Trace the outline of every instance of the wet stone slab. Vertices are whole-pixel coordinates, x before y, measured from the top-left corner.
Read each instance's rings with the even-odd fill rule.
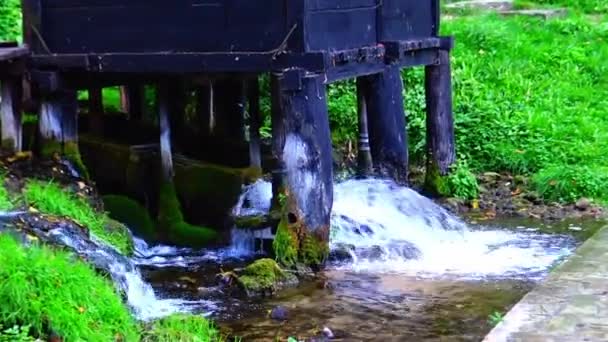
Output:
[[[608,341],[608,227],[604,227],[580,247],[568,260],[553,271],[545,282],[524,297],[486,337],[483,341],[524,341],[528,342],[541,341],[545,342],[556,341]]]

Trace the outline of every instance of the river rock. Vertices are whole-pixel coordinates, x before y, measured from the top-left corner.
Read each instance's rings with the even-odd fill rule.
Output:
[[[471,0],[469,1],[459,1],[451,3],[445,5],[446,8],[453,9],[475,9],[498,10],[509,10],[513,9],[513,0]]]
[[[282,306],[277,306],[271,310],[271,314],[270,315],[273,320],[281,321],[285,321],[288,320],[288,310],[286,307]]]
[[[241,291],[248,297],[271,297],[277,292],[283,289],[297,286],[299,282],[298,278],[290,271],[282,269],[273,259],[266,258],[257,260],[248,266],[241,270],[235,270],[236,278],[236,282],[230,282],[230,285],[236,284]]]
[[[340,263],[348,263],[353,261],[353,256],[352,254],[355,248],[353,245],[345,244],[338,244],[331,249],[328,260],[331,262]]]
[[[585,198],[580,198],[575,204],[575,208],[581,211],[584,211],[591,207],[591,202],[589,199]]]

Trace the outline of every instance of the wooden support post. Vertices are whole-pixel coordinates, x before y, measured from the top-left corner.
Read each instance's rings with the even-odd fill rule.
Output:
[[[236,141],[241,142],[245,141],[244,129],[245,125],[244,116],[246,100],[245,92],[244,81],[239,79],[223,79],[216,81],[214,88],[215,120],[215,133],[220,136]]]
[[[280,208],[280,203],[279,199],[284,190],[286,181],[286,175],[285,166],[282,157],[285,140],[285,118],[281,109],[281,92],[280,88],[279,75],[272,74],[270,79],[271,97],[271,115],[272,137],[272,160],[274,165],[272,167],[272,191],[273,195],[272,200],[272,208]],[[272,234],[276,233],[274,230]]]
[[[201,247],[211,242],[215,242],[218,237],[218,233],[209,228],[190,225],[185,221],[174,181],[174,172],[171,143],[171,115],[176,114],[171,111],[172,102],[171,95],[171,88],[175,84],[163,83],[158,87],[157,98],[159,109],[160,141],[161,167],[161,177],[159,194],[158,217],[158,221],[161,228],[161,238],[175,245],[195,247]]]
[[[450,167],[456,160],[454,129],[454,122],[452,110],[452,92],[450,59],[448,51],[439,51],[439,64],[427,66],[425,70],[425,81],[427,116],[426,124],[427,130],[427,166],[425,183],[425,187],[434,194],[441,195],[443,191],[443,177],[449,173]]]
[[[399,67],[395,66],[388,66],[383,73],[373,75],[365,77],[365,88],[367,103],[370,145],[373,162],[376,170],[381,176],[392,178],[399,183],[406,184],[408,173],[408,152],[406,126],[403,96],[403,84]]]
[[[92,87],[88,89],[89,119],[90,129],[92,133],[99,136],[103,136],[104,132],[103,120],[104,110],[103,103],[102,88],[98,87]]]
[[[145,100],[145,93],[144,86],[139,84],[132,84],[127,86],[125,90],[126,102],[126,109],[128,116],[130,120],[140,120],[143,118],[146,105]]]
[[[260,98],[259,81],[257,77],[253,80],[249,81],[247,88],[249,109],[249,146],[250,164],[251,166],[261,168],[261,149],[260,132],[259,132],[261,124],[260,105]]]
[[[21,106],[22,96],[22,82],[20,77],[6,78],[0,81],[0,111],[2,148],[14,152],[20,152],[22,149],[22,110]]]
[[[129,98],[128,93],[127,86],[121,86],[119,87],[120,99],[120,112],[124,113],[128,113],[129,109]]]
[[[373,172],[373,165],[371,152],[369,143],[368,120],[366,94],[366,84],[365,80],[361,78],[357,78],[356,85],[358,112],[358,129],[359,133],[358,150],[358,170],[359,176],[364,177],[370,176]]]
[[[159,111],[160,141],[161,167],[162,182],[172,182],[174,173],[173,166],[171,143],[170,111],[170,92],[168,84],[162,84],[157,88],[157,92]]]
[[[280,96],[280,105],[284,127],[284,141],[280,132],[275,145],[282,145],[280,158],[285,168],[285,182],[283,191],[282,216],[273,245],[278,260],[285,264],[302,263],[312,266],[321,266],[326,259],[329,249],[330,216],[333,203],[333,190],[332,149],[326,98],[326,88],[323,75],[305,75],[301,70],[291,70],[279,76]]]
[[[40,152],[42,156],[47,158],[52,157],[56,154],[63,157],[72,163],[79,175],[88,179],[88,174],[81,158],[78,146],[78,108],[77,95],[76,91],[63,89],[48,95],[43,99],[40,107],[39,124],[39,129],[41,148]]]
[[[173,141],[178,149],[179,147],[179,138],[183,136],[181,134],[185,128],[186,89],[184,81],[171,81],[168,86],[167,93],[168,109],[171,128],[174,133]]]
[[[207,85],[203,85],[196,88],[196,111],[199,123],[199,128],[200,132],[203,136],[207,136],[211,134],[212,130],[213,99],[212,93],[213,89],[211,83]]]

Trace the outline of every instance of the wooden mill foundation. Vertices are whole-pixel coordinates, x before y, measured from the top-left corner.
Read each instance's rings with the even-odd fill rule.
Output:
[[[6,45],[0,51],[0,76],[2,80],[2,146],[17,151],[21,149],[20,109],[20,84],[23,74],[29,82],[39,115],[40,153],[64,153],[86,176],[86,166],[81,163],[78,150],[78,104],[75,91],[89,90],[88,115],[79,119],[86,121],[86,133],[102,137],[117,129],[104,111],[99,89],[121,85],[122,107],[131,122],[152,122],[157,128],[163,181],[170,181],[174,175],[171,155],[177,151],[238,167],[261,167],[273,174],[274,211],[281,213],[277,233],[283,237],[282,241],[296,250],[295,259],[311,264],[322,263],[326,254],[333,197],[332,151],[325,86],[336,81],[356,78],[360,134],[359,163],[362,174],[389,177],[406,184],[408,177],[408,151],[404,105],[402,68],[426,66],[428,184],[434,186],[437,177],[445,176],[455,159],[449,52],[453,45],[452,37],[439,37],[439,0],[334,0],[321,2],[312,0],[267,0],[262,4],[249,0],[156,1],[152,3],[128,0],[23,0],[24,20],[24,40],[29,49]],[[259,78],[263,75],[269,75],[272,104],[272,145],[269,160],[261,151],[259,130],[261,119]],[[156,113],[146,113],[144,106],[144,86],[157,88]],[[194,115],[186,115],[186,99],[192,95],[195,99]]]

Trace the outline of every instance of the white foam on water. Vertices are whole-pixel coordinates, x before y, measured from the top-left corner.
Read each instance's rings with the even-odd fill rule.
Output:
[[[477,277],[494,276],[514,276],[544,272],[556,261],[570,254],[574,248],[572,239],[562,236],[555,236],[531,233],[515,233],[503,230],[474,230],[459,219],[429,199],[406,187],[401,187],[390,181],[374,180],[351,180],[340,183],[335,188],[334,203],[332,215],[332,246],[343,244],[355,246],[355,261],[345,267],[358,271],[377,272],[396,272],[428,277],[445,276]],[[384,253],[382,257],[366,258],[357,257],[357,250],[374,246],[384,251],[393,250],[403,242],[407,242],[417,248],[419,253],[417,258],[398,253]]]
[[[516,233],[504,230],[492,230],[469,226],[460,219],[432,201],[409,188],[400,186],[389,180],[367,179],[363,180],[348,180],[335,184],[331,226],[331,245],[333,249],[348,246],[353,261],[337,267],[355,271],[376,272],[395,272],[424,277],[456,277],[463,278],[524,276],[533,278],[548,270],[555,262],[572,253],[575,240],[566,236],[539,234],[532,229],[520,230]],[[259,181],[245,190],[233,214],[249,215],[268,212],[272,192],[270,182]]]

